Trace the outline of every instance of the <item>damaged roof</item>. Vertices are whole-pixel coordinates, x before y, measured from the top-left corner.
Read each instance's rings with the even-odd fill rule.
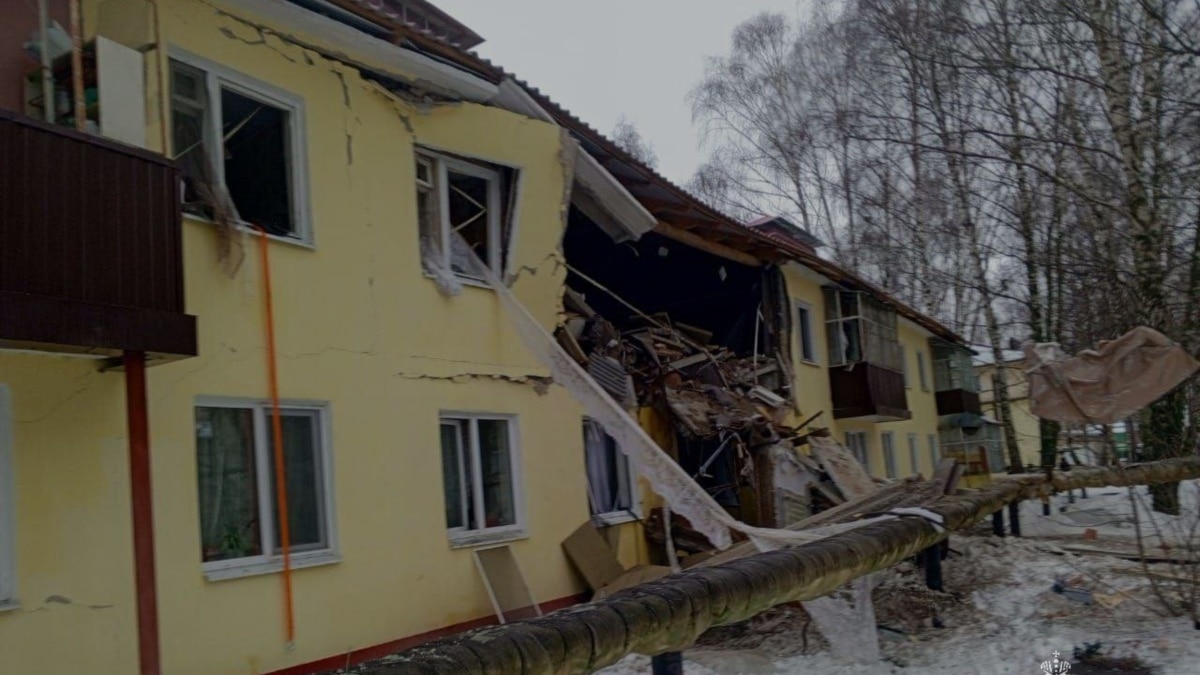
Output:
[[[697,239],[752,256],[762,262],[794,261],[849,289],[868,292],[901,315],[939,338],[955,344],[965,344],[964,339],[935,319],[916,310],[852,270],[819,256],[811,247],[746,225],[707,204],[628,153],[604,135],[536,88],[476,53],[381,12],[377,6],[399,0],[329,0],[334,4],[362,15],[365,11],[392,29],[394,41],[398,44],[476,75],[497,85],[508,77],[518,84],[563,127],[572,132],[586,152],[593,157],[660,221],[660,227],[680,240]]]

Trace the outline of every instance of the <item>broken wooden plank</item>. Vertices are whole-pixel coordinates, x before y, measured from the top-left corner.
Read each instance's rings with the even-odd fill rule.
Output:
[[[687,357],[670,362],[667,367],[672,370],[678,370],[709,361],[708,355],[702,353],[698,353]]]

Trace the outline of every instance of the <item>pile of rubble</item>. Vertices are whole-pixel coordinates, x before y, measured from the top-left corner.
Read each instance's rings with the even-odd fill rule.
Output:
[[[625,408],[654,407],[669,411],[683,433],[693,438],[713,438],[730,431],[750,433],[742,439],[751,447],[797,436],[798,430],[783,423],[791,411],[789,367],[779,354],[755,354],[741,357],[728,348],[710,343],[713,336],[709,331],[672,321],[668,314],[647,315],[635,311],[635,317],[642,326],[623,331],[589,307],[581,294],[568,289],[565,297],[566,317],[556,336],[563,347]]]

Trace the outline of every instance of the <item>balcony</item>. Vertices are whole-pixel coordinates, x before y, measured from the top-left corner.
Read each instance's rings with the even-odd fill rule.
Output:
[[[980,400],[978,379],[973,370],[971,350],[963,346],[937,341],[931,343],[934,360],[933,368],[937,411],[939,416],[966,413],[980,415],[982,410]]]
[[[178,168],[172,162],[149,152],[0,110],[0,347],[116,357],[126,350],[146,352],[149,358],[171,360],[196,355],[196,319],[185,313]]]
[[[831,367],[829,371],[833,406],[833,418],[838,419],[855,419],[867,422],[882,422],[906,420],[912,417],[907,405],[903,374],[868,362],[859,362],[849,366]]]

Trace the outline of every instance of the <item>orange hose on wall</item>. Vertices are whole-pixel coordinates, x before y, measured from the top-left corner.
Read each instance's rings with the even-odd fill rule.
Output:
[[[272,406],[272,428],[274,453],[274,469],[276,489],[276,504],[283,565],[282,580],[283,578],[287,644],[294,644],[295,629],[290,552],[290,530],[282,424],[278,383],[274,325],[273,301],[269,257],[269,237],[261,227],[254,226],[259,235],[265,311],[265,326],[269,387]]]

